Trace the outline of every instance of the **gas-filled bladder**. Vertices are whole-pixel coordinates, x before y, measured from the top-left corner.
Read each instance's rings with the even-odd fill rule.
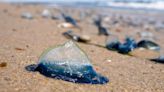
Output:
[[[91,63],[90,62],[90,61],[86,54],[72,41],[69,41],[64,44],[53,48],[51,48],[45,51],[41,56],[39,60],[39,62],[35,70],[40,72],[42,74],[48,77],[59,79],[76,83],[80,83],[97,84],[104,84],[108,82],[109,80],[105,77],[97,73],[96,72],[93,68]]]

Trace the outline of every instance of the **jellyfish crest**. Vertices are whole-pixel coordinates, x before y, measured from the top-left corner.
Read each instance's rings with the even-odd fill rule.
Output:
[[[56,64],[60,65],[64,64],[69,65],[79,66],[79,64],[82,65],[91,65],[90,61],[83,51],[72,41],[68,41],[70,42],[66,42],[64,45],[60,46],[56,47],[58,48],[51,49],[45,52],[41,57],[39,61],[40,62],[45,61],[43,62],[47,61],[49,61],[45,63],[49,63],[50,61]],[[76,59],[75,57],[76,55]]]

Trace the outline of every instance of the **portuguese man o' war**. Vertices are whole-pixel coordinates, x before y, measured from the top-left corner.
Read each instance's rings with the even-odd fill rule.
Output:
[[[126,38],[124,43],[119,42],[119,40],[115,40],[109,43],[109,41],[106,45],[106,48],[110,50],[115,50],[119,52],[120,53],[124,54],[128,54],[128,53],[136,48],[137,48],[137,44],[133,38],[129,37]]]
[[[50,49],[42,54],[39,60],[39,64],[37,66],[35,70],[40,72],[42,74],[48,77],[59,79],[76,83],[80,83],[97,84],[104,84],[108,82],[109,81],[106,77],[102,76],[101,75],[96,73],[96,72],[93,68],[91,63],[90,62],[90,61],[86,55],[73,41],[68,41],[70,42],[67,42],[63,45],[53,48]]]
[[[160,50],[160,46],[154,42],[153,42],[149,40],[140,40],[142,41],[138,42],[137,46],[140,47],[152,50],[159,51]]]
[[[63,12],[62,15],[66,22],[70,23],[76,26],[77,26],[77,24],[76,20],[69,16],[64,14]]]
[[[133,51],[136,47],[137,49],[137,44],[135,40],[133,38],[129,37],[128,36],[125,40],[125,43],[120,45],[119,48],[119,53],[127,54],[128,53],[131,51]]]
[[[164,52],[163,47],[162,45],[159,52],[161,54],[157,57],[150,59],[150,60],[155,62],[158,63],[164,64]]]
[[[155,62],[164,64],[164,56],[159,56],[159,57],[154,59],[150,59],[150,60]]]
[[[63,13],[62,12],[62,16],[67,23],[71,23],[73,25],[77,28],[81,30],[81,28],[77,23],[77,22],[74,18]]]
[[[96,20],[94,20],[94,24],[97,26],[98,30],[98,35],[103,35],[108,36],[112,33],[109,33],[109,32],[106,28],[102,26],[102,19],[100,18]]]

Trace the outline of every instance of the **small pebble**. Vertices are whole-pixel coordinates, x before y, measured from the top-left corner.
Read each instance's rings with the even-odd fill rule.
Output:
[[[21,14],[21,17],[25,19],[33,19],[33,15],[32,14],[28,12],[25,12]]]
[[[109,59],[105,60],[110,63],[111,62],[113,62]]]
[[[15,50],[22,51],[26,50],[25,49],[19,48],[15,48]]]
[[[69,23],[61,23],[63,24],[59,24],[58,27],[61,28],[73,28],[75,26],[73,24]]]
[[[7,63],[5,62],[1,62],[0,65],[0,67],[6,67],[7,65]]]
[[[8,13],[8,10],[6,9],[3,10],[4,13]]]
[[[29,45],[26,45],[27,48],[29,48]]]
[[[121,76],[123,76],[123,74],[118,74]]]
[[[10,81],[12,80],[8,77],[4,77],[4,80],[9,81]]]
[[[41,17],[48,18],[52,16],[51,12],[47,9],[46,9],[44,10],[43,11],[41,15],[43,16]]]
[[[91,40],[90,36],[86,35],[82,35],[81,34],[80,39],[86,42],[89,42]]]
[[[14,27],[12,30],[13,31],[17,31]]]

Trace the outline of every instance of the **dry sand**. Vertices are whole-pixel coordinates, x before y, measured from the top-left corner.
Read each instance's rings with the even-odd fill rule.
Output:
[[[110,79],[109,83],[102,85],[78,84],[73,83],[55,79],[49,78],[46,77],[37,72],[29,72],[25,70],[25,67],[31,64],[36,64],[41,53],[46,49],[52,46],[62,44],[68,40],[62,36],[62,32],[64,32],[69,29],[59,28],[56,26],[63,21],[57,20],[45,19],[40,16],[41,11],[44,9],[42,6],[33,6],[35,5],[27,6],[21,6],[4,4],[0,4],[0,45],[1,43],[0,50],[0,63],[4,62],[8,63],[6,67],[0,67],[0,92],[164,92],[164,64],[157,63],[141,58],[134,57],[120,54],[116,52],[107,50],[108,49],[98,47],[93,45],[89,45],[81,43],[78,43],[80,47],[84,50],[92,61],[91,62],[98,73],[100,73]],[[101,36],[97,36],[97,31],[96,27],[91,24],[85,22],[80,24],[84,31],[84,33],[88,34],[92,37],[92,41],[100,44],[104,43],[105,37]],[[131,32],[136,30],[140,30],[140,29],[125,27],[119,27],[121,30],[121,32],[115,32],[122,37],[124,33]],[[36,17],[32,20],[29,20],[21,18],[21,13],[26,11],[31,12]],[[159,33],[152,31],[161,38],[163,38],[163,33]],[[160,39],[159,43],[164,46],[164,41]],[[111,31],[113,31],[117,28],[111,28]],[[57,9],[53,12],[58,13]],[[77,29],[73,30],[78,33]],[[105,59],[112,60],[109,62]]]

